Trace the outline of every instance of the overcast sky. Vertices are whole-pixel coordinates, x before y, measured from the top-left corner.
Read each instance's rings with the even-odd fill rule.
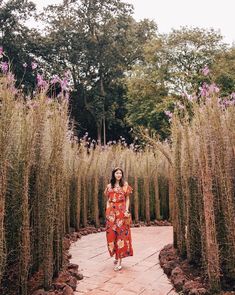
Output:
[[[231,45],[235,40],[235,0],[158,0],[128,0],[124,1],[134,4],[135,12],[134,18],[138,19],[148,18],[156,21],[160,33],[166,33],[170,32],[172,28],[176,29],[186,25],[190,27],[210,28],[214,28],[215,30],[219,30],[224,37],[224,41]],[[44,5],[60,3],[63,1],[57,0],[33,0],[33,2],[37,4],[38,9],[41,9]]]

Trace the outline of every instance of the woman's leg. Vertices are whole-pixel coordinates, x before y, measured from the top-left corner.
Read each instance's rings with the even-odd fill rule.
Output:
[[[121,261],[122,263],[122,258],[118,258],[118,263],[114,268],[115,271],[121,270],[122,268]]]
[[[118,265],[121,265],[122,262],[122,258],[119,258],[118,261]]]

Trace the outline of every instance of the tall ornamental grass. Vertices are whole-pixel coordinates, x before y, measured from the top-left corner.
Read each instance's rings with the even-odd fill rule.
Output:
[[[105,187],[110,180],[112,169],[117,166],[122,167],[125,172],[125,178],[134,189],[130,199],[133,219],[134,223],[145,222],[149,224],[155,220],[167,219],[171,220],[171,213],[169,205],[169,181],[167,172],[169,168],[168,162],[160,152],[155,153],[153,147],[148,146],[143,150],[137,152],[132,145],[129,149],[120,143],[101,146],[90,147],[88,152],[85,141],[76,146],[77,151],[76,155],[78,164],[74,164],[75,173],[73,175],[72,189],[73,193],[70,198],[71,210],[71,225],[78,230],[80,226],[86,226],[91,223],[97,227],[105,223],[105,216],[106,198],[103,193]]]
[[[28,280],[35,272],[41,272],[42,283],[46,288],[51,285],[53,275],[57,274],[63,264],[63,254],[62,243],[64,235],[70,226],[69,205],[69,197],[71,165],[67,157],[71,150],[71,145],[68,139],[68,104],[66,98],[62,95],[60,99],[52,99],[47,97],[46,92],[42,90],[37,92],[33,100],[23,99],[19,91],[14,88],[14,77],[10,73],[0,78],[0,206],[1,234],[0,245],[0,267],[1,289],[5,295],[9,287],[11,292],[15,294],[27,294]],[[9,279],[14,277],[14,285]]]
[[[183,257],[187,257],[190,262],[202,267],[213,295],[222,288],[234,287],[235,275],[235,181],[235,110],[234,95],[222,100],[219,96],[217,87],[213,85],[206,87],[204,84],[200,98],[191,98],[186,106],[194,116],[190,119],[185,109],[172,117],[172,139],[173,143],[172,150],[173,166],[172,166],[175,197],[175,211],[173,218],[175,236],[174,243]]]
[[[38,77],[38,89],[33,98],[25,97],[20,91],[14,88],[14,76],[8,72],[0,78],[0,283],[0,294],[29,294],[31,290],[28,282],[35,276],[39,285],[47,289],[51,286],[53,277],[57,275],[64,265],[63,244],[63,239],[73,226],[76,230],[87,225],[104,226],[106,199],[103,193],[105,187],[110,180],[111,170],[119,164],[125,172],[126,179],[134,189],[131,199],[131,208],[134,222],[146,221],[148,225],[156,219],[171,219],[171,212],[168,202],[169,181],[167,172],[169,168],[168,162],[162,154],[156,151],[150,146],[138,151],[135,145],[128,147],[121,142],[100,146],[95,143],[89,144],[86,138],[81,140],[77,139],[68,115],[68,102],[67,95],[63,90],[58,97],[48,97],[49,89],[42,77]]]

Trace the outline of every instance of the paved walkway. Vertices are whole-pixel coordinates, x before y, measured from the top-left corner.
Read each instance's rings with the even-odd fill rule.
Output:
[[[70,262],[78,264],[80,269],[84,276],[83,280],[78,281],[77,289],[74,294],[79,295],[85,294],[94,295],[158,295],[172,295],[177,294],[174,290],[170,282],[160,266],[158,256],[160,251],[165,244],[172,243],[173,230],[171,226],[153,226],[147,227],[131,228],[132,242],[134,255],[122,259],[122,270],[118,271],[113,270],[114,265],[113,263],[114,257],[109,256],[106,240],[106,232],[95,233],[84,236],[76,242],[71,245],[70,252],[72,255]]]

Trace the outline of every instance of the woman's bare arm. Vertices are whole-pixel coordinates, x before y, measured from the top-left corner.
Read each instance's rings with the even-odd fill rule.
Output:
[[[110,206],[110,204],[109,200],[107,200],[106,204],[106,208],[107,210]]]
[[[129,206],[130,202],[128,194],[126,197],[126,211],[129,211]],[[125,180],[124,187],[125,192],[126,191],[128,186],[128,182],[126,181]]]
[[[129,202],[130,204],[129,196],[126,196],[126,211],[129,211]]]
[[[110,203],[108,198],[107,198],[106,207],[106,209],[110,207]],[[109,187],[109,185],[107,185],[106,189],[105,187],[104,195],[107,197],[107,191]]]

